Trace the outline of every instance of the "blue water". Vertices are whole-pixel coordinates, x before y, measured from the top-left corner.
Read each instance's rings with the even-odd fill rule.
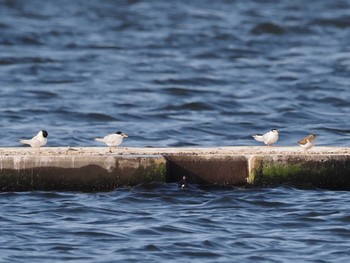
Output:
[[[279,146],[291,145],[309,133],[318,134],[318,145],[337,146],[350,146],[350,87],[350,0],[321,1],[257,0],[233,1],[224,0],[172,1],[107,1],[0,0],[0,146],[19,146],[18,139],[34,136],[40,128],[49,131],[48,146],[100,146],[93,138],[120,130],[130,135],[122,144],[128,147],[160,147],[260,145],[249,136],[276,128],[280,131]],[[49,261],[100,262],[169,261],[186,262],[347,262],[350,255],[348,192],[285,188],[269,189],[202,189],[195,186],[183,191],[175,185],[156,185],[151,184],[105,193],[57,193],[33,192],[0,194],[0,260],[7,262],[45,262]]]
[[[148,262],[348,262],[350,251],[350,209],[348,202],[350,193],[319,190],[299,190],[291,188],[234,190],[222,189],[203,189],[195,187],[181,190],[175,185],[148,184],[107,193],[83,194],[79,193],[36,192],[31,194],[23,193],[0,193],[1,216],[0,241],[1,252],[0,257],[1,262],[133,262],[137,261]]]
[[[93,138],[120,130],[130,135],[124,146],[212,146],[257,145],[250,135],[276,128],[280,130],[279,145],[296,145],[296,141],[311,133],[319,135],[319,145],[350,146],[350,100],[349,83],[350,61],[350,1],[290,1],[286,0],[256,1],[181,1],[55,1],[51,0],[9,1],[0,0],[0,104],[1,146],[19,146],[18,138],[33,136],[41,128],[49,131],[49,146],[98,146]]]

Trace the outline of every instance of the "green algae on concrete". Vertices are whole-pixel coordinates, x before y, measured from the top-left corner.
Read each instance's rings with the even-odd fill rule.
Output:
[[[118,166],[120,169],[117,173],[119,178],[119,182],[121,186],[131,186],[136,185],[141,183],[160,182],[165,182],[166,168],[166,161],[164,157],[160,156],[154,156],[150,157],[137,157],[133,158],[131,165],[134,166],[129,169],[126,167],[130,166],[123,163],[122,165],[119,163]],[[118,162],[120,162],[120,157],[119,159]]]
[[[314,187],[332,189],[339,189],[350,190],[350,156],[340,155],[342,156],[327,156],[319,155],[315,156],[307,155],[296,155],[292,156],[288,155],[280,155],[278,156],[258,156],[254,157],[254,167],[251,171],[250,179],[250,183],[255,186],[272,186],[288,184],[293,186]]]
[[[145,181],[150,182],[165,182],[166,178],[166,159],[163,157],[159,157],[157,158],[142,158],[140,164],[140,173],[145,179]]]

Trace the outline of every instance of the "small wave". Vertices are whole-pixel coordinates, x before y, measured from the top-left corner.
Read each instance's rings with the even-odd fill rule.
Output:
[[[350,134],[350,129],[344,129],[336,128],[326,127],[322,125],[322,126],[317,128],[317,130],[322,131],[326,131],[328,133],[343,135],[345,135]]]
[[[350,17],[348,16],[345,16],[341,17],[332,19],[320,18],[315,19],[308,24],[310,25],[326,27],[333,27],[341,29],[349,28],[350,26]]]
[[[51,99],[58,98],[59,96],[58,94],[50,91],[34,90],[31,90],[27,91],[28,94],[33,95],[35,95],[33,96],[39,99]]]
[[[96,112],[88,113],[74,112],[60,109],[55,113],[57,113],[66,117],[64,118],[68,118],[72,120],[78,119],[88,121],[102,121],[100,122],[109,121],[117,121],[118,119],[108,115],[101,113],[94,113]]]
[[[172,87],[168,88],[165,88],[164,91],[169,94],[177,96],[189,96],[193,94],[194,92],[194,90],[180,87]]]
[[[138,228],[131,231],[130,234],[131,235],[138,237],[141,236],[161,236],[161,232],[160,234],[158,231],[148,228],[144,227],[146,228]]]
[[[281,81],[288,82],[292,81],[296,81],[300,79],[297,76],[293,75],[279,75],[281,76],[278,76],[277,75],[276,80]]]
[[[53,78],[40,79],[40,83],[47,84],[68,84],[75,83],[81,81],[81,79],[77,78],[70,78],[68,77],[66,78],[63,77],[59,79]]]
[[[0,29],[7,29],[11,27],[9,25],[4,23],[0,23]]]
[[[7,111],[2,111],[3,116],[9,120],[11,122],[13,120],[19,120],[23,118],[21,117],[19,112],[11,110],[5,110]]]
[[[217,59],[221,57],[221,56],[217,51],[216,53],[214,49],[213,51],[205,51],[199,52],[194,55],[192,55],[193,58],[202,59]]]
[[[169,186],[162,183],[152,182],[154,183],[145,183],[139,184],[131,188],[132,192],[142,193],[145,192],[156,192],[163,189],[164,190],[169,188]]]
[[[8,65],[19,64],[38,63],[51,63],[56,61],[54,60],[49,58],[41,57],[0,57],[0,65]]]
[[[256,50],[250,49],[244,49],[233,47],[229,47],[227,51],[227,56],[231,59],[236,60],[234,59],[245,58],[256,57],[260,52]]]
[[[40,45],[40,46],[45,44],[41,41],[40,40],[38,36],[24,36],[14,37],[6,36],[5,38],[1,40],[1,43],[4,45]]]
[[[326,97],[319,99],[319,103],[330,104],[336,107],[347,107],[349,106],[349,102],[348,100],[337,97]]]
[[[168,94],[178,96],[182,96],[187,97],[195,94],[199,94],[203,95],[208,94],[215,94],[216,92],[211,89],[205,90],[207,89],[194,89],[182,87],[170,87],[162,89],[163,90]]]
[[[208,111],[213,110],[214,108],[206,103],[202,102],[192,102],[188,103],[185,103],[176,105],[174,104],[170,104],[160,108],[158,108],[155,110],[166,111]]]
[[[119,46],[113,45],[85,45],[74,43],[70,43],[65,46],[68,49],[84,49],[101,50],[122,50],[125,49]]]
[[[153,252],[157,251],[158,252],[163,250],[161,249],[157,246],[153,244],[148,244],[146,245],[142,248],[142,249],[148,252]]]
[[[285,30],[280,26],[276,24],[267,22],[265,23],[261,23],[255,26],[251,31],[251,33],[255,35],[264,34],[273,34],[280,35],[285,33]]]
[[[97,121],[114,121],[117,119],[113,117],[105,114],[99,113],[87,113],[89,114],[84,114],[85,117],[92,120]]]
[[[195,77],[193,78],[179,78],[177,79],[173,78],[163,79],[159,79],[152,81],[156,84],[167,85],[185,85],[183,86],[194,85],[202,86],[215,85],[224,84],[227,82],[226,81],[219,79],[204,77]]]

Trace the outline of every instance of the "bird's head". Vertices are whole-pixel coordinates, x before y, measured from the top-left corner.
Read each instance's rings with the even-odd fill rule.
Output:
[[[46,138],[48,137],[48,132],[46,130],[42,130],[41,132],[43,137]]]
[[[116,134],[118,134],[122,136],[124,138],[128,138],[128,135],[120,131],[116,132]]]
[[[271,129],[271,132],[275,133],[273,134],[278,134],[278,130],[276,129]]]

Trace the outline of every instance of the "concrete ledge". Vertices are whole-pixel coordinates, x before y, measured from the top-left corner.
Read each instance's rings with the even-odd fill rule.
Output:
[[[55,148],[47,147],[43,148],[38,152],[31,148],[20,147],[18,148],[0,148],[0,191],[62,190],[75,191],[108,191],[119,187],[136,185],[142,183],[155,182],[178,182],[185,176],[188,183],[207,185],[234,186],[274,186],[284,184],[297,186],[318,187],[332,189],[350,190],[350,148],[316,147],[306,153],[297,147],[229,147],[207,148],[120,148],[109,154],[109,148],[94,147],[86,148],[59,147]]]
[[[135,156],[122,157],[104,156],[94,156],[92,157],[82,156],[7,156],[5,157],[0,157],[0,191],[21,191],[42,190],[46,191],[55,190],[86,191],[105,191],[112,190],[118,187],[128,186],[155,181],[161,182],[165,181],[165,171],[166,160],[160,156],[145,157]]]

